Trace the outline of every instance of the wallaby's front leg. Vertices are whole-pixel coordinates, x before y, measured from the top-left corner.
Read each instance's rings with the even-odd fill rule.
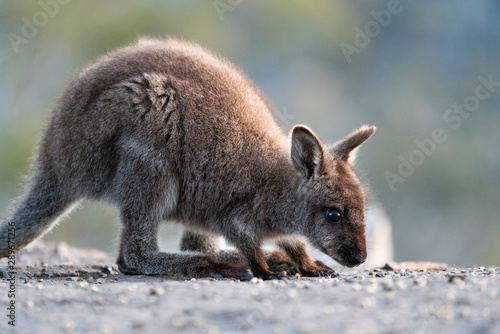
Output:
[[[336,272],[321,261],[315,260],[309,255],[307,243],[295,237],[283,237],[278,239],[277,244],[284,251],[289,255],[292,260],[297,266],[302,276],[314,277],[315,276],[329,276]]]
[[[208,254],[217,260],[225,262],[238,263],[244,265],[248,264],[246,260],[242,255],[240,251],[234,250],[221,250],[219,246],[220,242],[219,238],[217,235],[207,232],[198,231],[198,230],[185,229],[181,237],[180,248],[183,251],[196,251]],[[281,250],[275,250],[269,251],[263,250],[266,262],[270,271],[281,272],[286,271],[290,274],[294,274],[299,272],[295,264],[285,252]]]
[[[127,274],[162,275],[176,277],[205,277],[222,278],[226,277],[247,280],[251,277],[246,268],[240,265],[218,261],[210,256],[201,253],[197,254],[187,253],[166,253],[158,251],[157,240],[158,222],[153,215],[144,214],[139,211],[127,210],[122,210],[121,215],[123,226],[120,245],[119,256],[117,261],[120,271]]]

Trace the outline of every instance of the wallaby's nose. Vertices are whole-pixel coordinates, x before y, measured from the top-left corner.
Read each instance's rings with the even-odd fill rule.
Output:
[[[362,258],[360,254],[359,253],[355,253],[354,257],[356,262],[358,263],[362,263]]]

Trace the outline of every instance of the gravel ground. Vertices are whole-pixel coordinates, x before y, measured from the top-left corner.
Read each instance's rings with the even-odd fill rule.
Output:
[[[3,314],[0,318],[0,333],[127,333],[131,332],[152,333],[500,333],[500,267],[477,267],[463,268],[449,267],[442,270],[406,270],[393,263],[395,270],[378,269],[366,270],[338,269],[339,278],[303,278],[292,276],[285,280],[240,282],[232,280],[199,279],[195,280],[178,280],[147,276],[126,276],[119,273],[108,255],[97,251],[70,248],[65,244],[45,244],[38,242],[16,257],[15,284],[0,278],[0,308]],[[8,324],[9,304],[13,299],[15,303],[15,327]],[[9,298],[8,292],[15,287],[15,298]],[[0,263],[0,268],[6,268],[7,263],[4,258]]]

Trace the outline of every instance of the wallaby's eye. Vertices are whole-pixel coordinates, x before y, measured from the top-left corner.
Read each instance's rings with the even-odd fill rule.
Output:
[[[328,208],[326,211],[326,219],[330,222],[335,223],[339,223],[342,219],[342,213],[340,210],[333,208]]]

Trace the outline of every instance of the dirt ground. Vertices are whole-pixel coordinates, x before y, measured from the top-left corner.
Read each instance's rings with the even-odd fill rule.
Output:
[[[396,267],[405,265],[392,264],[395,270],[374,269],[368,270],[336,268],[341,275],[337,278],[297,278],[293,276],[286,280],[241,282],[232,280],[199,279],[195,280],[178,280],[144,276],[125,276],[118,272],[112,257],[99,251],[75,249],[65,244],[46,244],[38,242],[16,256],[16,267],[11,276],[14,280],[0,279],[0,333],[214,333],[500,333],[500,267],[448,268],[444,270],[407,270]],[[9,324],[12,300],[15,308],[15,327]],[[4,258],[0,263],[0,268],[7,268],[7,262]]]

